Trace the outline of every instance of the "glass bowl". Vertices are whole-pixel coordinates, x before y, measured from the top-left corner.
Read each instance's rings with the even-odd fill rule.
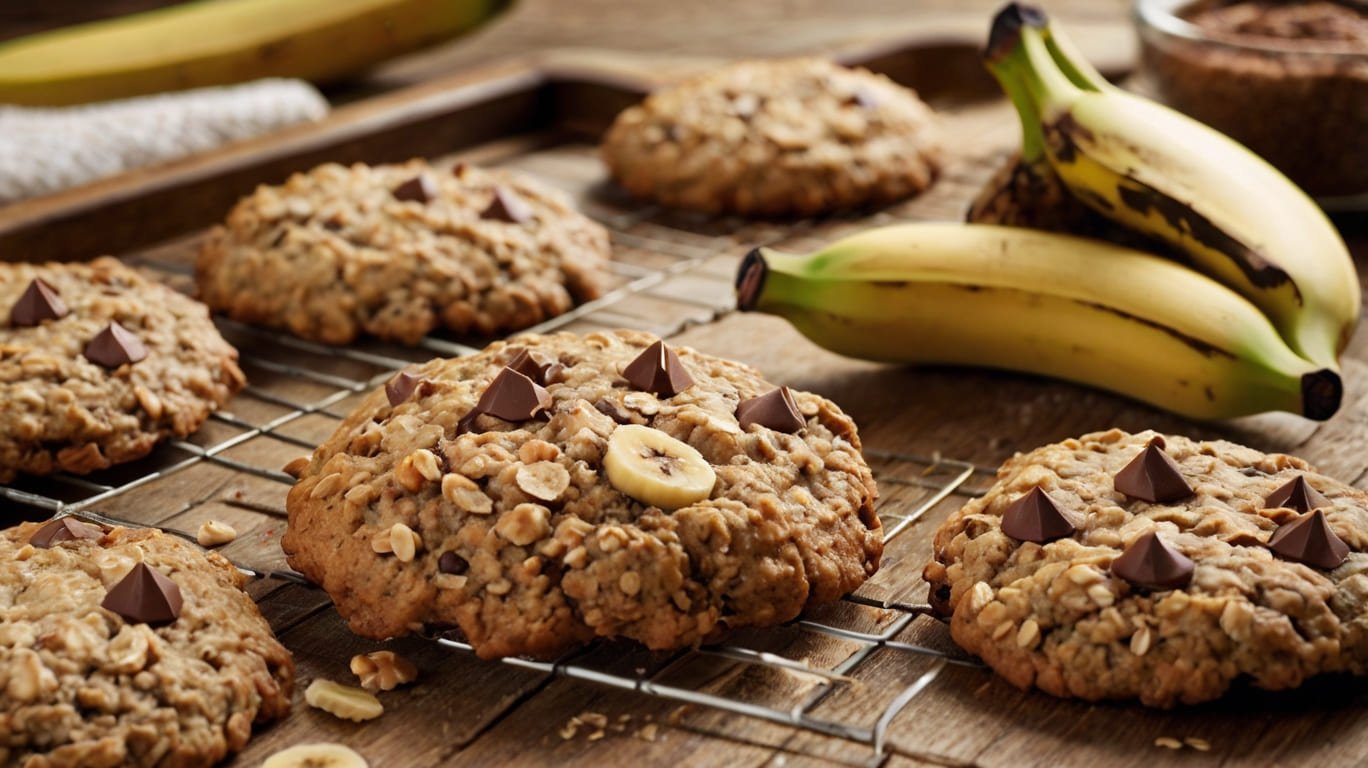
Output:
[[[1347,14],[1361,14],[1357,40],[1345,32],[1355,25],[1333,29],[1346,39],[1326,39],[1325,17],[1317,37],[1296,37],[1298,18],[1278,16],[1276,24],[1286,35],[1250,32],[1248,26],[1218,29],[1191,22],[1193,11],[1224,6],[1244,6],[1242,13],[1257,16],[1256,8],[1271,6],[1269,2],[1214,2],[1210,0],[1136,0],[1135,10],[1146,86],[1162,101],[1232,137],[1264,157],[1315,198],[1368,196],[1368,12],[1354,10],[1351,4],[1338,4]],[[1309,13],[1317,6],[1335,5],[1331,0],[1277,4],[1280,9],[1295,7],[1294,13]],[[1255,18],[1256,27],[1266,22]],[[1274,24],[1271,16],[1260,18]]]

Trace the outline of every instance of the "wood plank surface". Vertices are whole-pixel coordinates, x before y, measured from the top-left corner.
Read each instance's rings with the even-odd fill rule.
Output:
[[[979,471],[938,502],[963,467],[936,456],[992,468],[1017,451],[1112,425],[1234,439],[1263,449],[1296,452],[1363,488],[1368,479],[1368,332],[1361,328],[1349,350],[1345,410],[1325,425],[1273,414],[1218,424],[1198,424],[1101,392],[1027,376],[964,369],[892,367],[844,359],[811,346],[782,319],[732,313],[731,280],[738,258],[758,242],[802,251],[864,226],[901,220],[954,218],[1018,138],[1015,117],[1004,101],[961,98],[921,64],[926,89],[955,139],[945,174],[927,194],[868,216],[776,223],[702,218],[639,206],[606,183],[593,146],[546,133],[505,136],[447,156],[524,170],[564,189],[589,213],[613,228],[616,257],[635,271],[621,275],[622,295],[565,325],[575,331],[631,325],[673,335],[672,342],[753,364],[773,380],[831,397],[855,417],[881,485],[880,514],[888,528],[906,526],[889,543],[882,569],[849,600],[811,611],[804,623],[738,634],[729,645],[790,660],[786,669],[720,647],[656,655],[626,643],[598,644],[566,660],[568,667],[655,689],[653,694],[477,658],[418,637],[377,644],[349,634],[321,591],[280,578],[259,578],[250,590],[300,665],[294,712],[288,720],[262,731],[231,765],[254,766],[279,748],[303,741],[334,740],[351,744],[377,767],[548,765],[814,766],[818,765],[973,766],[1368,765],[1368,716],[1363,682],[1335,678],[1279,695],[1241,689],[1219,703],[1160,712],[1126,704],[1089,705],[1016,690],[957,651],[941,623],[915,613],[927,594],[920,575],[937,524],[990,479]],[[240,537],[222,551],[241,566],[266,574],[287,569],[279,549],[288,481],[278,469],[329,434],[358,398],[402,362],[479,346],[483,340],[439,337],[412,351],[364,341],[343,357],[224,321],[225,333],[244,353],[252,386],[190,440],[91,479],[115,489],[90,509],[131,521],[190,533],[208,518],[233,523]],[[642,67],[648,80],[697,68],[722,57],[832,51],[921,29],[982,30],[995,3],[923,1],[863,0],[845,5],[806,0],[638,5],[610,0],[521,0],[505,19],[462,43],[410,57],[376,73],[351,95],[413,83],[502,54],[569,45],[597,46],[574,65],[602,73]],[[367,724],[346,723],[304,705],[302,690],[316,676],[351,682],[350,655],[383,647],[401,652],[421,669],[416,685],[381,694],[387,714]],[[1047,5],[1071,22],[1103,30],[1089,41],[1126,39],[1125,1],[1068,0]],[[125,256],[182,285],[198,234]],[[744,703],[772,713],[807,712],[806,729],[779,718],[746,717],[685,700],[687,694]],[[95,491],[72,480],[21,481],[14,487],[77,505]],[[1368,241],[1351,230],[1361,275],[1368,277]],[[382,123],[385,109],[363,101],[356,113]],[[1155,745],[1160,737],[1195,740],[1177,751]],[[878,753],[864,740],[835,734],[840,729],[881,739]],[[574,115],[588,125],[601,121],[600,106]],[[205,186],[216,177],[210,166],[196,166]]]

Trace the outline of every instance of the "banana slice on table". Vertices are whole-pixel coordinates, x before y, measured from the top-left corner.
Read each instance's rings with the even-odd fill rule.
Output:
[[[287,748],[270,756],[262,763],[261,768],[369,768],[367,761],[360,755],[348,747],[338,743],[319,742],[302,744]]]
[[[712,467],[697,450],[661,431],[640,425],[617,426],[610,438],[603,463],[610,483],[619,491],[641,502],[668,510],[685,506],[709,497],[716,480]]]
[[[305,691],[306,702],[311,706],[324,710],[337,717],[358,722],[373,719],[384,713],[383,705],[374,695],[360,688],[340,684],[330,680],[316,678]]]

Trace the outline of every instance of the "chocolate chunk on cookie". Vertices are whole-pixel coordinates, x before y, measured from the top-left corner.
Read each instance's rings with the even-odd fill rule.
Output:
[[[567,311],[577,302],[599,297],[611,283],[609,238],[604,228],[574,210],[564,195],[516,172],[461,166],[454,172],[441,171],[417,159],[401,165],[322,165],[276,186],[263,186],[239,202],[207,239],[195,265],[200,297],[214,309],[242,322],[284,329],[305,338],[333,344],[346,344],[363,334],[412,345],[433,330],[490,335],[526,328]]]
[[[243,588],[243,577],[229,562],[178,538],[152,530],[108,529],[65,518],[52,524],[26,523],[0,532],[0,677],[7,682],[0,700],[0,764],[55,766],[212,766],[244,748],[256,726],[288,715],[294,672],[293,661]]]
[[[0,480],[6,483],[20,473],[44,475],[60,470],[82,474],[145,456],[161,439],[187,436],[246,383],[234,349],[220,336],[204,306],[108,257],[86,263],[0,264],[0,317],[10,318],[0,329]]]
[[[313,455],[288,497],[289,526],[282,543],[291,565],[326,588],[354,632],[381,639],[433,626],[458,626],[483,658],[520,654],[548,657],[597,636],[634,638],[656,650],[714,640],[732,628],[782,624],[812,604],[832,600],[856,588],[878,567],[883,535],[873,508],[876,491],[853,422],[832,403],[811,393],[789,393],[803,420],[801,429],[738,422],[737,406],[776,390],[747,366],[659,343],[648,333],[621,331],[587,335],[526,336],[495,343],[477,355],[412,366],[407,373],[425,385],[401,400],[376,390]],[[537,396],[518,409],[471,418],[497,381],[514,378]],[[649,350],[673,383],[663,395],[637,386],[623,370]],[[540,385],[512,366],[542,376]]]
[[[602,154],[615,180],[637,196],[669,206],[711,213],[731,212],[751,216],[801,216],[888,203],[926,190],[939,171],[941,153],[933,113],[915,94],[884,77],[859,69],[848,69],[820,59],[742,62],[654,93],[641,104],[621,112],[604,139]]]
[[[924,568],[936,608],[949,616],[953,639],[1017,686],[1088,700],[1137,698],[1147,705],[1164,707],[1219,698],[1240,677],[1269,690],[1292,688],[1318,673],[1368,673],[1368,613],[1362,586],[1368,567],[1368,494],[1318,473],[1297,457],[1263,453],[1233,443],[1111,431],[1046,446],[1006,461],[989,493],[955,512],[936,532],[933,561]],[[1042,496],[1048,500],[1045,517],[1062,523],[1045,536],[1014,519],[1030,506],[1032,520],[1039,516]]]

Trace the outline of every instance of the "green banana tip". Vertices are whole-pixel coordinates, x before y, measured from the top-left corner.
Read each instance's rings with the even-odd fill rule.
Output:
[[[737,296],[737,308],[741,311],[751,311],[755,306],[764,287],[769,268],[765,260],[762,248],[756,247],[746,254],[739,265],[735,285]]]
[[[1031,27],[1042,29],[1046,28],[1049,22],[1048,17],[1040,8],[1011,1],[994,16],[990,31],[989,39],[983,57],[990,62],[1006,56],[1018,45],[1022,28]]]
[[[1301,379],[1302,401],[1302,412],[1305,417],[1315,420],[1322,421],[1329,419],[1339,408],[1343,395],[1343,385],[1340,375],[1335,371],[1328,368],[1304,374]]]

